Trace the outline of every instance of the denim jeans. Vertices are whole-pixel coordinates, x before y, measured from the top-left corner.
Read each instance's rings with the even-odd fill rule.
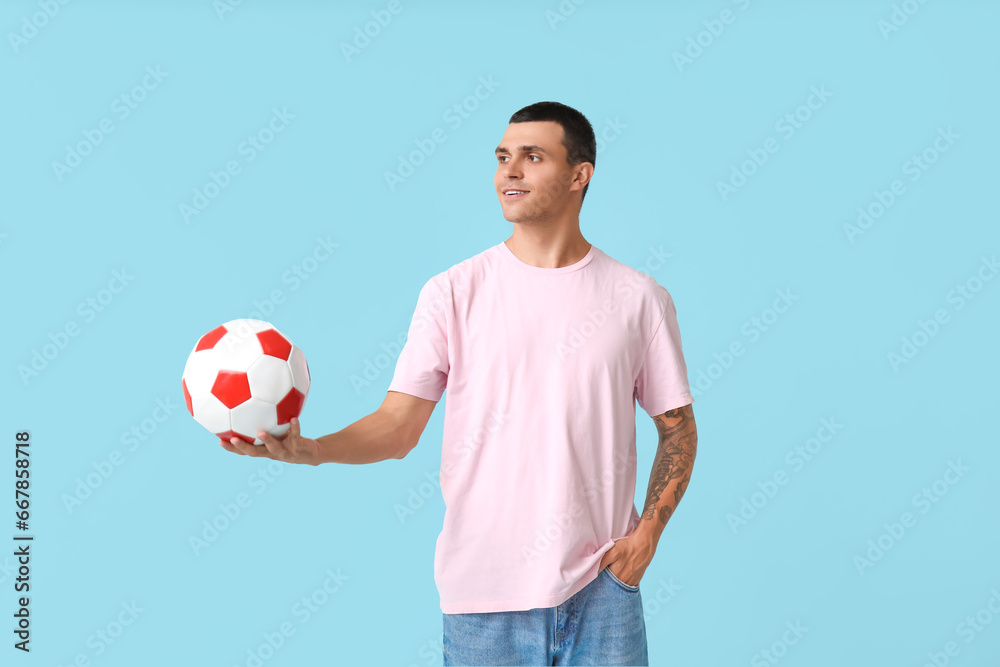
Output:
[[[648,665],[646,632],[639,586],[629,586],[618,580],[606,566],[592,582],[558,606],[517,611],[452,614],[443,614],[443,645],[444,665]]]

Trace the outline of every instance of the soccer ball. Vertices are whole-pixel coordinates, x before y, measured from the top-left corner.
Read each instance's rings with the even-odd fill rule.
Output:
[[[196,421],[221,439],[228,441],[234,436],[257,446],[264,443],[255,435],[262,430],[276,436],[284,435],[290,427],[290,419],[300,415],[310,388],[310,375],[304,353],[268,322],[252,319],[236,319],[217,327],[200,338],[189,355],[182,375],[182,388],[187,408]]]

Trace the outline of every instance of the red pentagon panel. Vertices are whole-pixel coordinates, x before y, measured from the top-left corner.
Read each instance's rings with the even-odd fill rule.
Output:
[[[251,398],[251,392],[246,372],[220,370],[212,387],[211,393],[215,396],[225,405],[231,409]]]
[[[215,345],[227,332],[226,328],[221,325],[201,337],[195,349],[197,351],[213,348]]]
[[[237,437],[249,444],[253,444],[254,440],[253,438],[249,438],[244,435],[232,430],[227,430],[229,431],[221,432],[216,434],[219,438],[227,442],[231,440],[232,437]]]
[[[186,386],[186,380],[182,378],[182,387],[186,405],[187,409],[192,416],[194,415],[193,410],[191,397],[189,392]]]
[[[277,406],[278,425],[289,423],[292,417],[298,417],[301,411],[305,398],[304,394],[293,387]]]
[[[275,357],[287,361],[290,355],[292,344],[277,331],[273,329],[269,329],[256,334],[264,354]]]

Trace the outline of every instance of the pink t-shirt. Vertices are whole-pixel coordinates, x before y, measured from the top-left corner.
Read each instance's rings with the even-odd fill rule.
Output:
[[[438,402],[446,388],[440,484],[446,510],[435,553],[435,577],[444,614],[507,611],[557,606],[595,579],[604,552],[635,529],[640,518],[635,506],[636,464],[635,402],[651,417],[692,402],[674,304],[667,290],[646,274],[618,262],[594,246],[574,265],[544,269],[521,262],[502,242],[436,275],[423,286],[389,389]],[[642,471],[642,489],[646,488],[650,471]]]

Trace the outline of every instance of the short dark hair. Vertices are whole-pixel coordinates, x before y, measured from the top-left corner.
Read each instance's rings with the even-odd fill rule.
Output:
[[[570,165],[576,165],[587,161],[596,166],[596,137],[590,122],[582,113],[571,107],[554,101],[542,101],[522,108],[511,116],[509,123],[545,121],[554,121],[562,126],[564,133],[562,142],[567,152],[567,160]],[[585,198],[590,182],[583,188],[581,201]]]

